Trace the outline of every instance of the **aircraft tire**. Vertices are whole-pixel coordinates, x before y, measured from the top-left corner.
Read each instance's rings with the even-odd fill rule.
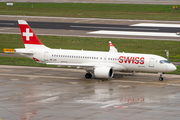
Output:
[[[163,81],[163,77],[159,77],[159,81]]]
[[[90,73],[86,73],[85,76],[86,79],[88,79],[92,78],[92,74]]]

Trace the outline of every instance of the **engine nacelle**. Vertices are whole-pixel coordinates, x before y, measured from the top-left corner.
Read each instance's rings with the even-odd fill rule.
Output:
[[[112,78],[114,73],[112,68],[108,67],[98,67],[94,69],[94,74],[96,78]]]

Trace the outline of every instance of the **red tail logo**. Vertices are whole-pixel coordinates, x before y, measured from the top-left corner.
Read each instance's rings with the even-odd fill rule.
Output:
[[[26,21],[22,20],[18,20],[18,21],[20,28],[22,36],[24,43],[25,44],[30,44],[39,45],[43,45],[36,35],[35,34],[27,23]]]
[[[26,38],[26,41],[29,41],[31,36],[32,37],[33,37],[33,33],[30,33],[30,32],[29,28],[26,28],[26,32],[23,32],[23,36],[27,37]]]

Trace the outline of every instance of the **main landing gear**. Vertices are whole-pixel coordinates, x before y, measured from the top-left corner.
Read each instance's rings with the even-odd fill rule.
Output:
[[[85,78],[89,79],[92,78],[92,74],[88,72],[88,73],[85,74]]]
[[[158,73],[160,74],[159,81],[163,81],[163,79],[162,74],[165,74],[163,73]]]

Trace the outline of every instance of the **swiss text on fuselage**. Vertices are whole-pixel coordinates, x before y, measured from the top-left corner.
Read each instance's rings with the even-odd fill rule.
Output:
[[[124,56],[120,56],[119,59],[119,63],[125,63],[138,64],[144,64],[144,62],[145,58],[143,57],[134,57]]]

